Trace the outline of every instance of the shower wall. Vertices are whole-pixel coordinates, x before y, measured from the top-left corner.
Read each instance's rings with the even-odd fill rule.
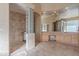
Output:
[[[10,24],[9,22],[10,28],[9,27],[10,35],[10,42],[9,40],[10,44],[10,53],[11,53],[22,46],[24,44],[23,39],[24,41],[24,33],[26,30],[26,15],[13,11],[9,11],[10,19],[9,17],[10,21]]]

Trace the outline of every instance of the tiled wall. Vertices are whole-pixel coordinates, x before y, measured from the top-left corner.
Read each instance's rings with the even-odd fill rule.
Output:
[[[24,33],[26,30],[26,26],[25,28],[26,24],[26,15],[12,11],[10,11],[10,15],[9,13],[10,17],[9,23],[10,21],[9,26],[10,24],[9,32],[10,30],[9,34],[10,32],[10,53],[11,53],[23,45]]]

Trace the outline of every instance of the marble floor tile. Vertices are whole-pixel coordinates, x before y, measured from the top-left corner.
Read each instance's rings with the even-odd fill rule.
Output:
[[[54,42],[55,41],[49,41],[47,42],[43,42],[39,43],[36,47],[28,51],[26,51],[25,45],[20,48],[21,49],[16,50],[16,52],[12,53],[11,56],[79,56],[79,47],[75,47],[63,44]]]

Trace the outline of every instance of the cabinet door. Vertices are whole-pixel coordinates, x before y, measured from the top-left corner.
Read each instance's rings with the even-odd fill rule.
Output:
[[[78,35],[74,34],[76,35],[72,35],[72,45],[77,46],[79,46],[78,43]]]
[[[63,42],[66,44],[72,44],[72,41],[71,34],[64,34],[64,37]]]
[[[56,41],[59,42],[63,43],[63,35],[61,34],[57,34],[56,37]]]
[[[49,39],[49,33],[41,33],[41,40],[42,42],[50,40]]]

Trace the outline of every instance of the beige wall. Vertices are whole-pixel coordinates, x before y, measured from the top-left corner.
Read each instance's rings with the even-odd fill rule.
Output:
[[[34,12],[34,16],[35,26],[35,36],[36,40],[34,41],[39,41],[40,37],[40,27],[41,23],[40,25],[41,21],[41,5],[39,4],[34,4],[34,10],[33,8]]]
[[[41,17],[41,25],[44,24],[48,24],[48,32],[52,32],[53,30],[53,22],[57,20],[57,16],[55,15],[49,15],[43,14]]]
[[[37,41],[41,38],[39,37],[40,35],[40,29],[41,17],[38,13],[34,13],[35,15],[34,14],[35,25],[35,29],[36,41]]]
[[[9,39],[10,43],[9,42],[10,46],[10,53],[11,53],[22,46],[24,42],[23,41],[24,37],[24,33],[26,30],[26,26],[25,28],[26,24],[26,15],[13,11],[10,11],[10,24],[9,22],[10,28],[9,27],[10,31],[10,41]]]
[[[35,6],[31,9],[35,10],[33,11],[39,14],[41,14],[41,6],[38,2],[38,5],[37,3],[32,5],[34,5]]]
[[[8,3],[2,4],[4,3],[0,4],[0,56],[3,55],[9,55],[9,4]]]

